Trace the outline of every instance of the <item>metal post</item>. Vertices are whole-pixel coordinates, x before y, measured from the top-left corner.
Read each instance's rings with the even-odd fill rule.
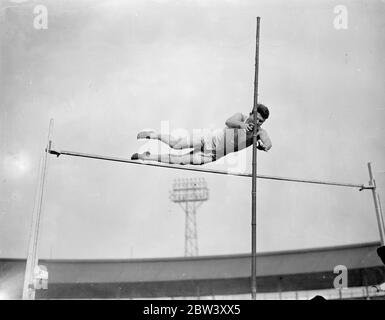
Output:
[[[377,194],[376,189],[376,185],[375,180],[373,175],[372,166],[370,162],[368,164],[369,176],[370,178],[369,185],[373,187],[371,190],[372,190],[372,192],[374,204],[376,214],[380,237],[382,247],[383,245],[384,247],[384,232],[383,228],[382,219],[379,207]]]
[[[257,125],[257,117],[258,95],[258,83],[259,61],[259,44],[260,22],[260,17],[257,17],[256,42],[255,65],[254,92],[254,100],[253,113],[254,117],[253,140],[253,147],[252,170],[252,252],[251,259],[252,257],[251,266],[251,296],[252,300],[256,300],[257,285],[256,280],[256,244],[257,240],[256,235],[256,199],[257,185],[256,187],[257,179],[257,134],[258,130]]]
[[[381,219],[382,230],[384,231],[384,236],[385,234],[385,225],[383,212],[382,207],[381,201],[379,193],[377,193],[378,202],[379,206],[380,219]]]
[[[23,294],[22,298],[28,300],[35,300],[34,274],[34,270],[38,263],[38,244],[40,224],[41,217],[43,209],[45,187],[48,163],[48,155],[51,149],[51,139],[53,127],[53,119],[51,119],[50,122],[47,142],[47,146],[45,150],[42,169],[37,208],[35,212],[33,212],[32,222],[31,226],[29,243],[28,254],[26,264],[25,276],[24,281]]]

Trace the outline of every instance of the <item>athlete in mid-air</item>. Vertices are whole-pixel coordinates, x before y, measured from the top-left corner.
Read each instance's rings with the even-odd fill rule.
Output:
[[[205,131],[198,134],[196,133],[186,137],[182,137],[166,134],[158,133],[152,130],[138,132],[137,139],[152,139],[159,140],[167,144],[172,148],[177,150],[192,149],[188,152],[183,154],[154,154],[148,151],[140,154],[134,153],[131,157],[132,160],[146,160],[155,161],[172,164],[189,164],[198,165],[213,162],[230,153],[239,151],[248,147],[253,144],[254,115],[257,118],[257,139],[258,143],[257,148],[263,151],[268,151],[272,146],[271,141],[266,131],[260,127],[269,116],[269,110],[264,104],[258,104],[256,116],[253,111],[247,116],[241,113],[237,113],[227,119],[225,128],[213,131]]]

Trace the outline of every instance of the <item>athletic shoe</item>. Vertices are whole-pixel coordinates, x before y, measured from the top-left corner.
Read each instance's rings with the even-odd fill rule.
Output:
[[[139,132],[137,136],[137,139],[150,139],[150,134],[156,132],[153,130],[146,130]]]
[[[148,151],[145,152],[140,154],[139,153],[135,153],[131,156],[131,160],[144,160],[144,158],[150,156],[150,152]]]
[[[138,153],[134,153],[131,157],[131,160],[139,160],[139,154]]]

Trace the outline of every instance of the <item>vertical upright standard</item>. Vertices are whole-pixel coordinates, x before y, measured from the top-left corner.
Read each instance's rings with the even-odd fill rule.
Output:
[[[46,181],[48,162],[48,154],[51,149],[51,145],[53,125],[53,119],[50,120],[47,142],[47,146],[45,150],[43,161],[39,188],[37,208],[33,213],[31,226],[30,235],[26,265],[22,299],[31,300],[35,299],[35,293],[36,289],[35,282],[35,277],[34,273],[36,268],[38,265],[38,244],[41,218],[44,207],[44,197]]]
[[[196,210],[204,201],[208,200],[208,190],[206,182],[203,178],[196,179],[195,177],[191,179],[178,179],[174,181],[172,190],[170,192],[170,200],[179,204],[182,209],[185,213],[185,256],[197,256],[199,253],[196,220]]]
[[[253,142],[252,174],[252,250],[251,259],[252,257],[251,266],[251,297],[254,301],[256,298],[257,287],[256,280],[256,218],[256,193],[257,185],[256,187],[257,179],[257,130],[258,132],[257,123],[257,117],[258,95],[258,84],[259,62],[259,44],[260,22],[260,17],[257,17],[256,42],[255,65],[254,92],[254,103],[253,107],[254,115]]]
[[[384,246],[384,240],[385,236],[384,223],[380,205],[379,202],[379,197],[376,190],[376,183],[374,177],[371,163],[370,162],[368,163],[369,177],[370,179],[369,184],[372,188],[371,187],[373,198],[375,211],[376,213],[377,220],[379,231],[380,238],[381,242],[381,245]]]
[[[385,225],[383,212],[381,202],[380,196],[377,192],[377,197],[379,208],[379,210],[381,221],[383,233],[385,236]]]

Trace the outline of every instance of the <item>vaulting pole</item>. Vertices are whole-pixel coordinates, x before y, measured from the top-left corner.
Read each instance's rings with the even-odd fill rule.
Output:
[[[252,235],[252,248],[251,275],[251,299],[256,300],[257,285],[256,278],[256,247],[257,243],[256,224],[256,209],[257,201],[256,203],[257,181],[257,133],[259,128],[257,126],[257,117],[258,95],[258,84],[259,62],[259,44],[260,22],[260,17],[257,17],[256,41],[255,64],[254,91],[254,101],[253,112],[254,116],[253,139],[253,147],[252,170]]]

